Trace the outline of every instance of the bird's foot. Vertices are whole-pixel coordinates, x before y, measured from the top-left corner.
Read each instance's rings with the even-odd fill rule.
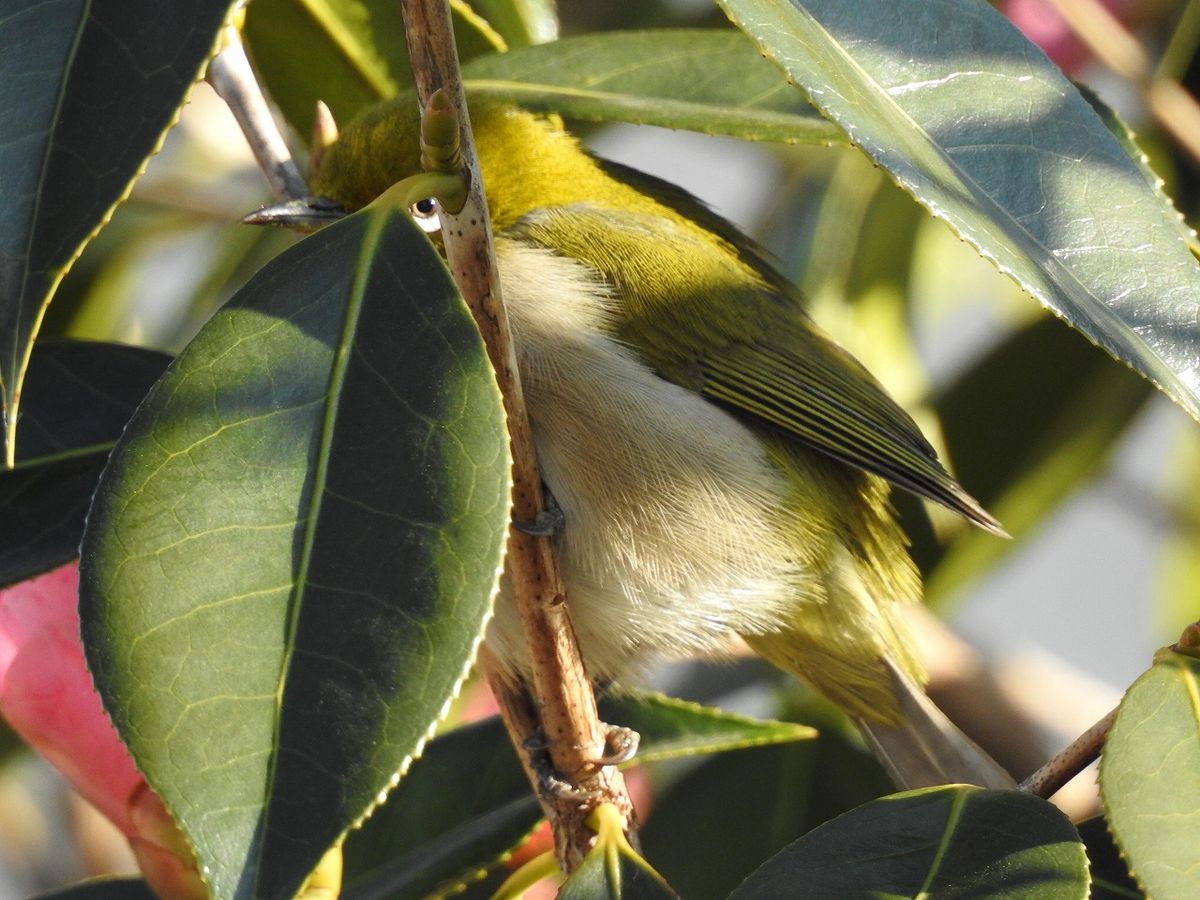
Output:
[[[513,519],[513,527],[525,534],[536,537],[552,537],[562,532],[566,523],[564,512],[547,488],[544,493],[545,501],[545,509],[538,512],[533,522],[524,521]]]
[[[564,779],[554,767],[547,751],[549,743],[544,733],[540,730],[524,741],[525,748],[531,752],[531,761],[538,780],[538,790],[544,795],[584,802],[593,801],[601,794],[601,790],[578,786]],[[603,754],[587,761],[589,765],[599,768],[622,764],[634,758],[640,742],[640,735],[631,728],[603,723],[605,731],[605,746]]]

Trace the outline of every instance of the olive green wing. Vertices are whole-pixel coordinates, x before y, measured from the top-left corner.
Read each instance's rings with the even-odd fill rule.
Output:
[[[739,415],[792,436],[814,448],[955,510],[988,530],[1003,534],[1001,526],[944,469],[913,421],[858,361],[819,330],[801,309],[797,291],[776,272],[760,249],[681,190],[663,187],[660,206],[618,212],[593,204],[543,209],[524,217],[508,235],[579,259],[597,271],[614,289],[613,333],[634,348],[663,377],[705,395]]]

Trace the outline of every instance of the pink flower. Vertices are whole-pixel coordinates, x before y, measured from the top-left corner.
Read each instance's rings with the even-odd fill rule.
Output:
[[[149,883],[161,897],[191,900],[207,896],[185,841],[158,796],[149,788],[104,712],[84,660],[77,609],[78,565],[73,563],[0,592],[0,712],[18,734],[63,774],[67,781],[125,834]]]
[[[1030,40],[1041,48],[1053,62],[1070,75],[1088,61],[1091,55],[1089,50],[1059,14],[1048,0],[1003,0],[1000,6],[1001,10]],[[1134,0],[1101,0],[1102,4],[1123,21],[1134,8]]]
[[[71,785],[128,836],[134,833],[127,806],[132,794],[143,780],[104,711],[86,667],[80,641],[77,609],[78,567],[73,563],[0,592],[0,711],[16,732],[64,775]]]

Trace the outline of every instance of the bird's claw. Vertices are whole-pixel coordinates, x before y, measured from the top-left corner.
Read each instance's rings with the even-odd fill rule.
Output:
[[[515,519],[512,520],[513,527],[525,534],[536,537],[552,537],[562,532],[565,526],[565,515],[551,494],[546,490],[545,495],[545,509],[538,512],[533,522],[524,521]]]
[[[547,752],[549,741],[541,729],[523,742],[524,747],[531,752],[531,761],[538,780],[538,790],[544,795],[586,803],[595,800],[604,790],[577,786],[563,778],[554,767]],[[589,765],[601,768],[625,763],[634,757],[640,742],[640,735],[631,728],[603,723],[605,731],[605,753],[588,761]]]

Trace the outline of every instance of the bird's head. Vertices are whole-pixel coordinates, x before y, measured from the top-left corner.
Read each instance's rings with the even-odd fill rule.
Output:
[[[617,206],[640,205],[644,201],[637,192],[606,174],[573,136],[564,131],[558,117],[538,115],[486,97],[469,96],[469,114],[481,166],[493,228],[501,231],[535,209],[581,202],[609,202]],[[364,207],[394,184],[422,172],[419,109],[414,95],[410,92],[366,109],[313,157],[317,160],[310,175],[310,197],[264,209],[246,218],[248,222],[313,229]],[[429,206],[414,208],[418,221]]]

